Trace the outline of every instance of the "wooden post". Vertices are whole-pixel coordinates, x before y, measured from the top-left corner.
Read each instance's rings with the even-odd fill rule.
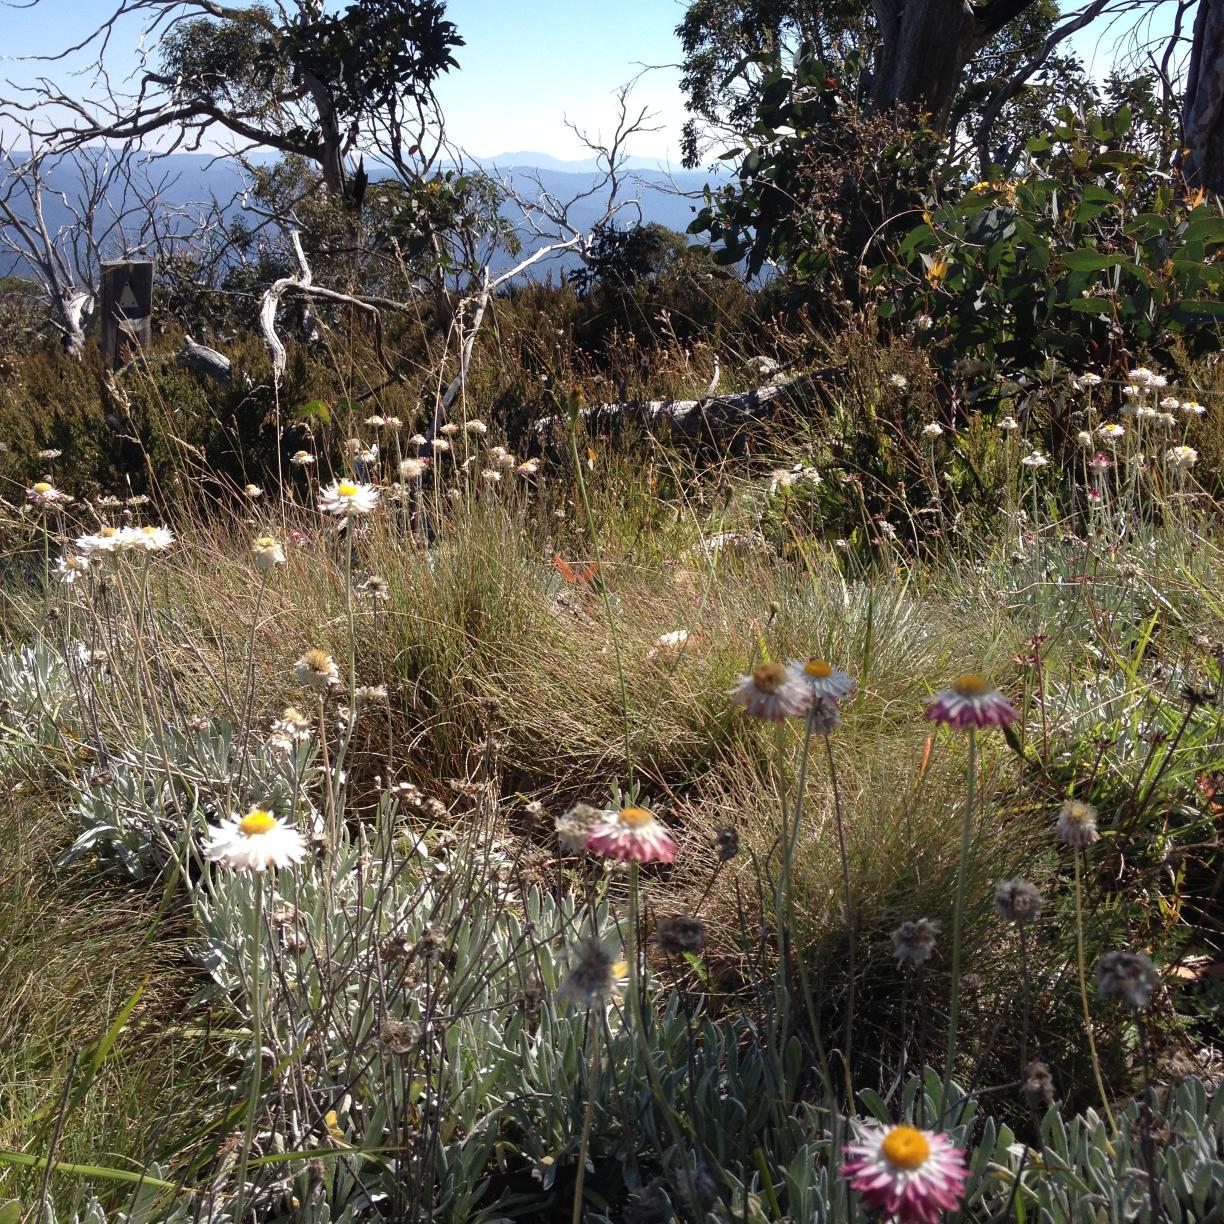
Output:
[[[125,261],[103,262],[101,266],[101,342],[103,358],[115,370],[151,343],[151,324],[153,265],[151,261]]]

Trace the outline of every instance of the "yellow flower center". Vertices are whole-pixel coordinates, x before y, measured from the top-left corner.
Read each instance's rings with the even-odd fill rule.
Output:
[[[277,827],[278,821],[266,810],[256,808],[251,810],[239,823],[239,829],[245,836],[257,836],[267,834]]]
[[[753,669],[752,678],[755,685],[758,689],[768,692],[773,692],[783,683],[786,674],[783,666],[778,663],[763,663],[758,665]]]
[[[958,677],[951,686],[953,691],[962,697],[979,697],[985,695],[990,689],[990,685],[982,676],[970,673]]]
[[[340,482],[337,487],[337,491],[339,495],[350,499],[358,494],[358,486],[350,482]]]
[[[254,548],[261,551],[275,549],[277,546],[277,541],[271,537],[266,536],[257,538],[254,542]]]
[[[145,536],[151,536],[157,534],[159,528],[152,526],[145,526],[140,529]]]
[[[619,813],[619,819],[621,823],[635,829],[643,827],[653,821],[653,815],[649,810],[639,807],[623,808]]]
[[[38,494],[42,495],[51,492],[53,487],[49,482],[42,481],[44,482],[38,482],[33,485],[33,491]]]
[[[611,977],[615,981],[625,978],[628,974],[628,962],[623,960],[612,964],[610,970]]]
[[[1063,812],[1066,819],[1076,824],[1089,824],[1095,819],[1095,811],[1087,805],[1078,801],[1068,801],[1064,806]]]
[[[827,679],[832,675],[833,669],[831,665],[826,661],[822,659],[813,659],[808,661],[805,666],[804,670],[807,675],[816,679]]]
[[[903,1125],[891,1129],[882,1142],[881,1151],[890,1164],[897,1168],[908,1170],[914,1170],[922,1166],[930,1154],[930,1145],[923,1133],[915,1128]]]
[[[105,526],[99,529],[97,534],[99,538],[110,538],[118,535],[119,533],[118,529],[110,526]]]
[[[332,664],[331,656],[320,650],[313,649],[306,652],[304,660],[309,669],[316,672],[329,672]]]

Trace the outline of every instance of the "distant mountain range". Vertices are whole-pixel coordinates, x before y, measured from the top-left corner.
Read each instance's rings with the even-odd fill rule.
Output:
[[[246,183],[241,169],[232,158],[214,155],[178,153],[142,157],[136,177],[157,183],[166,226],[185,235],[192,231],[191,218],[216,201],[230,220],[245,212],[242,194]],[[649,159],[630,159],[623,171],[622,199],[638,201],[618,214],[621,224],[654,222],[683,233],[700,205],[700,192],[707,183],[718,184],[718,178],[705,172],[676,170]],[[543,192],[565,202],[593,189],[602,177],[595,160],[565,161],[541,153],[524,151],[473,160],[488,175],[504,182],[527,201]],[[43,215],[52,234],[73,222],[72,201],[80,192],[79,172],[66,160],[48,169]],[[580,200],[569,212],[572,223],[588,230],[604,211],[599,196]],[[520,232],[525,255],[547,242],[527,231],[514,204],[506,204],[502,213]],[[136,239],[132,228],[117,224],[108,244],[107,255],[118,255]],[[108,194],[106,211],[110,219],[120,217],[131,194],[118,184]],[[575,266],[576,256],[564,256],[537,264],[532,274],[539,277]],[[21,272],[20,261],[9,252],[0,251],[0,276]],[[0,151],[0,167],[10,159],[21,161],[22,155]],[[494,268],[495,273],[510,265],[503,254]],[[19,201],[18,213],[30,213]],[[377,167],[370,167],[372,177],[378,177]]]

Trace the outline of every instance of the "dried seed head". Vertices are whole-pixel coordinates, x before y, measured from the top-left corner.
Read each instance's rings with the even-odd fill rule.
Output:
[[[657,923],[652,937],[657,946],[663,951],[671,955],[697,954],[705,945],[705,932],[704,925],[699,918],[686,915],[678,915],[661,919]]]
[[[721,862],[728,862],[739,854],[740,847],[739,835],[736,829],[730,826],[720,826],[715,830],[714,844]]]
[[[1021,925],[1031,922],[1039,915],[1045,901],[1036,886],[1026,879],[1017,877],[999,881],[995,889],[994,899],[997,912],[1003,920]]]
[[[1026,1066],[1022,1086],[1022,1096],[1029,1107],[1035,1111],[1043,1111],[1051,1105],[1055,1098],[1054,1082],[1049,1067],[1045,1062],[1037,1060],[1031,1062]]]
[[[1133,1009],[1141,1009],[1147,1006],[1159,982],[1159,973],[1154,964],[1145,954],[1121,950],[1113,950],[1100,955],[1097,962],[1098,991],[1102,998],[1117,998]]]
[[[630,1197],[626,1204],[621,1217],[625,1224],[666,1224],[674,1218],[673,1208],[661,1186],[657,1183],[652,1183]]]
[[[892,932],[893,954],[902,965],[915,966],[929,959],[932,955],[941,925],[939,921],[925,918],[907,921]]]
[[[586,803],[579,803],[555,820],[555,829],[560,847],[566,854],[577,854],[583,850],[589,837],[606,817],[606,812]]]
[[[404,1054],[410,1052],[415,1046],[419,1038],[419,1029],[413,1022],[389,1019],[383,1022],[380,1032],[380,1039],[383,1046],[392,1054]]]
[[[628,969],[624,961],[613,961],[611,951],[597,937],[589,937],[578,942],[571,950],[571,967],[559,990],[560,997],[582,1006],[602,1006],[611,1000]]]

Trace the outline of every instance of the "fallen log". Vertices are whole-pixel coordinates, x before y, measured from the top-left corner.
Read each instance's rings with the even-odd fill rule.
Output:
[[[664,425],[683,434],[718,434],[772,418],[784,407],[800,407],[815,395],[822,396],[827,371],[803,373],[787,379],[777,380],[751,390],[690,400],[624,401],[600,404],[581,410],[580,415],[590,431],[598,432],[602,425],[617,425],[633,422],[652,428]],[[536,421],[534,428],[538,435],[548,434],[568,426],[568,417],[553,415]]]

